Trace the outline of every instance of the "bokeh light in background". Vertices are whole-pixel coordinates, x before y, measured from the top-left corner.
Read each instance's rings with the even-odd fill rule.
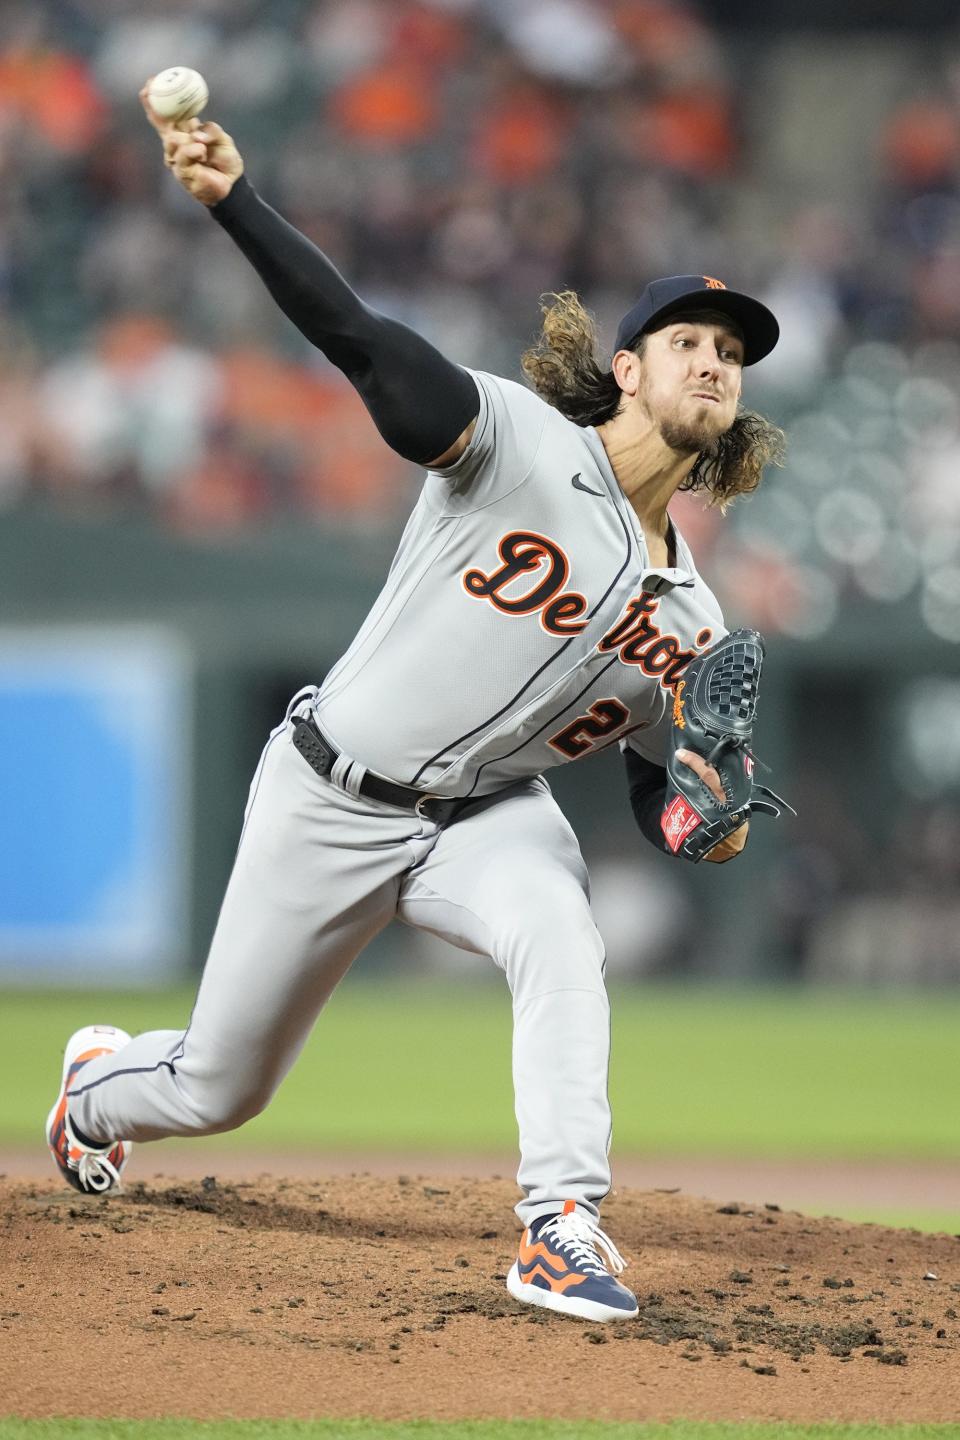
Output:
[[[608,343],[624,307],[651,275],[705,271],[762,296],[782,319],[781,347],[747,379],[746,399],[788,430],[788,464],[725,518],[685,497],[675,511],[731,622],[757,624],[772,642],[758,744],[801,818],[765,832],[761,852],[715,877],[668,872],[632,831],[619,777],[560,776],[594,870],[622,972],[855,976],[903,981],[960,976],[957,871],[960,786],[960,34],[949,6],[889,16],[832,33],[793,34],[792,14],[660,0],[279,0],[268,7],[243,0],[6,2],[0,14],[0,517],[9,539],[0,591],[6,625],[161,621],[181,637],[198,667],[193,837],[202,899],[174,954],[198,958],[231,848],[243,774],[283,698],[340,650],[415,495],[419,474],[383,447],[352,389],[281,317],[242,258],[167,175],[135,99],[145,75],[176,62],[199,67],[211,84],[211,111],[237,138],[256,187],[327,251],[368,301],[410,322],[456,360],[519,378],[519,355],[537,328],[539,292],[571,286],[584,295]],[[252,623],[218,703],[248,706],[232,769],[203,747],[230,614],[244,588],[211,558],[258,575],[258,594],[296,566],[312,621],[291,631],[282,604]],[[170,583],[119,586],[105,564],[102,590],[54,578],[114,551],[122,570],[131,538],[164,548]],[[847,940],[877,897],[899,906],[898,944],[871,963]],[[357,571],[357,613],[334,615],[330,553],[338,547]],[[667,893],[674,921],[659,946],[629,947],[630,925],[652,926]],[[12,563],[27,536],[51,578],[45,594]],[[762,892],[771,898],[764,918],[745,939],[735,917]],[[934,909],[942,919],[934,962],[921,923]],[[804,7],[810,27],[829,25],[828,10]],[[186,582],[200,554],[208,579]],[[694,935],[716,936],[708,958]],[[632,887],[624,854],[644,877]]]

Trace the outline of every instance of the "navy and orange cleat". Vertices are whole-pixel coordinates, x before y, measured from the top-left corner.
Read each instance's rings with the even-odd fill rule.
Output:
[[[93,1025],[83,1028],[72,1035],[66,1045],[60,1093],[46,1121],[46,1137],[54,1162],[62,1176],[72,1187],[82,1192],[100,1193],[119,1187],[121,1174],[132,1150],[130,1142],[113,1141],[101,1147],[94,1147],[78,1139],[71,1126],[67,1108],[68,1092],[77,1075],[88,1062],[102,1055],[114,1053],[128,1043],[131,1037],[124,1031],[112,1026]]]
[[[639,1313],[636,1297],[615,1278],[625,1267],[625,1263],[610,1239],[585,1216],[577,1212],[574,1200],[567,1200],[561,1213],[539,1217],[525,1230],[520,1243],[519,1254],[507,1277],[507,1288],[513,1298],[585,1320],[604,1322],[635,1317]]]

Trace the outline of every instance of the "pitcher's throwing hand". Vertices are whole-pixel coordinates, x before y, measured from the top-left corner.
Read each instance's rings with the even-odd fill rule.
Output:
[[[150,99],[150,80],[140,90],[140,99],[148,120],[162,141],[165,164],[188,193],[209,208],[226,199],[234,183],[243,173],[243,162],[231,137],[217,123],[196,117],[182,122],[166,119],[156,113]]]

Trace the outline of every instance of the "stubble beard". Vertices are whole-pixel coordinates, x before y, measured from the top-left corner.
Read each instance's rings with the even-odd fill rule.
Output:
[[[672,416],[661,419],[659,429],[661,438],[666,445],[677,454],[684,456],[693,456],[710,449],[715,443],[718,437],[716,430],[707,424],[695,425],[688,421],[682,421]]]
[[[647,394],[642,394],[641,399],[649,417],[653,420],[665,445],[680,456],[689,457],[713,451],[722,432],[710,423],[709,415],[705,413],[702,419],[697,421],[681,417],[679,404],[670,414],[655,416]]]
[[[705,453],[713,454],[721,437],[730,427],[718,427],[708,406],[703,410],[702,417],[694,420],[680,414],[680,405],[672,412],[659,418],[659,432],[664,443],[677,454],[688,457]]]

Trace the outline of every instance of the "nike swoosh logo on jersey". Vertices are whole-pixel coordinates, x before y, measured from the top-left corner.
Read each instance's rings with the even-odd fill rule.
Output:
[[[604,498],[604,492],[593,490],[582,481],[581,476],[581,472],[577,472],[571,479],[571,483],[573,487],[586,493],[600,498]]]

